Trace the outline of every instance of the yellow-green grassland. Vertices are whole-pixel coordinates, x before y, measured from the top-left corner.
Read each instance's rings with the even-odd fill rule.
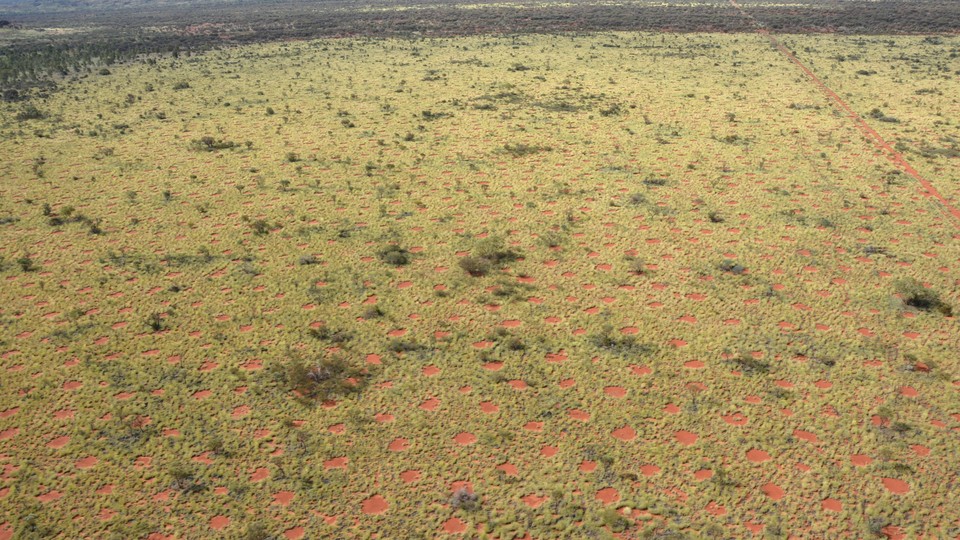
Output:
[[[960,447],[960,222],[949,213],[960,195],[959,37],[791,35],[779,39],[942,195],[937,199],[762,33],[599,33],[402,39],[338,38],[226,47],[197,54],[155,55],[62,81],[55,93],[0,106],[0,538],[499,538],[954,538],[958,530]]]

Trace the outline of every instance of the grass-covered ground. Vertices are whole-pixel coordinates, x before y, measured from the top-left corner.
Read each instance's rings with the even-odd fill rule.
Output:
[[[955,537],[958,470],[960,225],[762,34],[622,34],[404,40],[343,39],[250,46],[95,70],[46,97],[3,104],[0,133],[0,538],[426,538],[450,534],[482,538],[644,537],[672,533],[689,537]],[[958,38],[792,36],[781,39],[955,207],[958,190]]]

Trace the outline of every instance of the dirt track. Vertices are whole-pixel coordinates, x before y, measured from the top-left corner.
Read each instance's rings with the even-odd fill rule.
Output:
[[[863,134],[873,140],[876,147],[884,151],[889,161],[918,181],[924,190],[922,195],[936,199],[942,206],[943,211],[954,218],[953,225],[960,230],[960,210],[941,194],[931,182],[925,178],[889,143],[852,108],[837,94],[830,88],[809,68],[798,59],[789,49],[779,42],[773,34],[765,28],[764,24],[748,13],[734,0],[729,0],[731,5],[735,8],[757,28],[757,32],[767,37],[771,43],[791,62],[801,69],[817,87],[833,101],[834,105],[847,114],[854,122]]]

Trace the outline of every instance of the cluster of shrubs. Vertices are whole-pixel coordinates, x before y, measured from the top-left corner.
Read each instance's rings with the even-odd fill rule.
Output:
[[[895,288],[904,304],[911,307],[925,311],[936,312],[949,317],[953,317],[953,309],[951,305],[942,300],[937,292],[924,287],[922,283],[913,278],[906,278],[898,280],[895,284]]]
[[[288,359],[287,362],[271,364],[269,373],[273,376],[274,380],[286,389],[297,393],[301,399],[312,401],[324,401],[343,397],[361,391],[368,376],[366,371],[340,354],[316,359],[309,359],[299,356]]]
[[[487,241],[479,244],[472,254],[461,259],[458,264],[465,271],[472,276],[477,277],[483,276],[495,269],[500,269],[506,264],[520,259],[520,254],[513,250],[504,248],[500,239],[491,239]]]
[[[45,203],[42,208],[43,215],[48,218],[48,224],[55,227],[58,227],[68,223],[81,223],[87,226],[91,234],[103,234],[100,224],[102,220],[90,218],[81,213],[77,212],[73,206],[64,206],[59,212],[55,213],[50,205]]]
[[[218,150],[235,148],[239,146],[239,144],[232,141],[228,141],[220,139],[216,139],[211,136],[204,136],[199,139],[195,139],[191,141],[190,146],[191,149],[197,151],[208,151],[210,152]]]

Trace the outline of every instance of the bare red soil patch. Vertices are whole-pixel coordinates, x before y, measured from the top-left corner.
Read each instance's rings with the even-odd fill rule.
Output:
[[[388,502],[380,495],[374,495],[362,501],[361,510],[364,514],[372,515],[383,514],[388,510],[389,506]]]
[[[615,503],[620,500],[620,494],[616,489],[611,487],[601,489],[596,492],[595,498],[599,501],[606,505]]]
[[[221,530],[227,527],[230,523],[229,517],[221,515],[217,515],[210,519],[209,525],[211,529],[216,530]]]
[[[462,432],[454,437],[454,441],[458,444],[464,446],[472,445],[477,441],[477,437],[473,434],[468,432]]]
[[[884,477],[882,479],[882,483],[885,488],[892,493],[899,494],[905,494],[910,491],[910,487],[908,483],[898,479]]]
[[[611,434],[614,438],[624,441],[630,441],[636,438],[636,432],[631,426],[625,426],[614,430]]]
[[[464,533],[467,529],[467,523],[456,517],[451,517],[443,523],[442,528],[443,532],[450,534],[460,534]]]
[[[775,484],[771,483],[768,483],[760,487],[761,489],[767,496],[773,500],[778,500],[782,499],[785,495],[784,490]]]

